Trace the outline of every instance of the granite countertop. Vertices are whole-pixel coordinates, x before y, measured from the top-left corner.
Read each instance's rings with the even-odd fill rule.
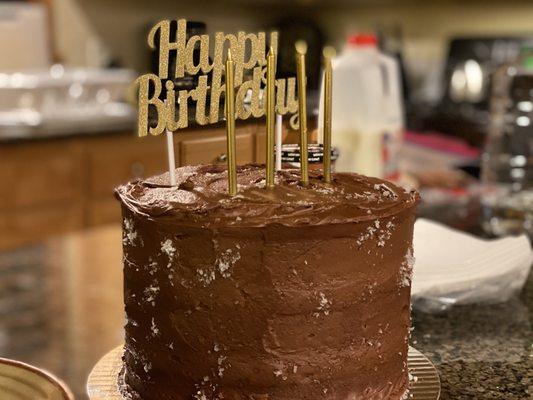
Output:
[[[428,356],[437,366],[442,384],[441,400],[456,399],[503,399],[508,400],[533,399],[533,274],[531,274],[521,294],[507,302],[498,304],[467,306],[457,306],[448,311],[438,315],[432,315],[414,311],[413,318],[412,345]]]
[[[121,255],[121,231],[119,226],[109,226],[66,236],[22,248],[0,251],[0,356],[18,359],[47,369],[65,380],[79,400],[87,399],[85,389],[87,375],[100,357],[123,342],[123,309]],[[533,398],[533,334],[531,324],[533,320],[533,276],[530,276],[524,291],[519,296],[505,303],[485,306],[460,306],[438,315],[429,315],[415,311],[413,317],[414,330],[411,344],[429,357],[436,365],[442,381],[442,400],[477,399],[521,400]]]

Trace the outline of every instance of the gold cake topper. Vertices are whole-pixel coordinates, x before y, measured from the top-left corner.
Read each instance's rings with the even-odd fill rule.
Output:
[[[222,94],[226,91],[222,78],[225,67],[223,58],[226,49],[230,49],[235,67],[234,73],[235,105],[235,119],[261,118],[265,113],[266,101],[263,101],[262,90],[266,83],[267,45],[265,32],[255,34],[242,32],[236,34],[216,33],[213,39],[208,35],[196,35],[187,39],[186,34],[187,21],[181,18],[177,23],[176,37],[171,39],[171,20],[163,20],[156,24],[148,34],[148,43],[151,48],[159,50],[159,66],[157,74],[149,73],[141,76],[135,81],[139,85],[138,100],[138,136],[158,135],[166,131],[174,131],[187,127],[189,122],[189,99],[196,103],[195,120],[199,125],[214,124],[221,119],[219,108]],[[296,78],[275,79],[276,94],[275,109],[279,115],[292,114],[298,112],[298,101],[296,97]],[[188,75],[198,76],[198,82],[195,88],[178,90],[173,82]],[[277,31],[269,34],[269,46],[277,50],[278,40]],[[155,126],[150,126],[149,113],[151,107],[155,112]],[[199,47],[199,60],[195,60],[194,53]],[[245,80],[246,72],[251,70],[251,79]],[[171,59],[175,59],[175,66],[171,69]]]

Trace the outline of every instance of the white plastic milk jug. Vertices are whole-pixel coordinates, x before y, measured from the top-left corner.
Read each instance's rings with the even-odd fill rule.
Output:
[[[403,130],[403,109],[401,95],[399,69],[395,59],[378,51],[376,36],[369,34],[351,35],[343,52],[332,63],[333,72],[332,95],[332,144],[339,149],[339,157],[336,163],[336,172],[355,172],[371,176],[393,178],[397,173],[397,158]],[[321,95],[319,115],[319,138],[322,139],[323,107],[323,96]]]

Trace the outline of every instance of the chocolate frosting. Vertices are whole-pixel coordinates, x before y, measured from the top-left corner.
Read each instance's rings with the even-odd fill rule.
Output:
[[[324,184],[321,173],[314,171],[310,172],[309,186],[305,187],[299,183],[299,171],[294,169],[277,172],[276,185],[273,189],[265,190],[264,167],[257,165],[249,165],[238,167],[238,194],[232,198],[227,191],[227,172],[224,166],[205,165],[183,167],[176,170],[177,186],[171,188],[168,183],[168,173],[145,180],[130,183],[117,189],[117,194],[125,205],[137,214],[148,217],[177,220],[181,223],[196,226],[263,226],[274,223],[290,226],[331,224],[373,220],[395,214],[413,205],[417,198],[414,192],[409,193],[397,186],[379,179],[348,173],[335,173],[331,184]]]
[[[412,238],[415,207],[419,197],[385,181],[353,174],[334,174],[332,184],[324,184],[319,172],[311,172],[309,187],[300,186],[298,170],[285,170],[277,174],[276,188],[264,189],[264,167],[247,165],[238,169],[239,194],[233,197],[228,195],[225,168],[216,166],[185,167],[177,169],[178,187],[169,187],[167,174],[130,183],[117,189],[123,212],[124,292],[126,317],[123,379],[120,386],[125,398],[140,400],[400,400],[408,387],[407,356],[410,319],[410,289],[412,266]]]

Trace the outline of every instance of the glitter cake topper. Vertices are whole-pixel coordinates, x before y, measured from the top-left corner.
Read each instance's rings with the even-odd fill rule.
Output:
[[[267,46],[265,33],[250,34],[241,31],[235,34],[216,33],[212,39],[209,35],[196,35],[187,39],[186,34],[187,21],[183,19],[177,21],[176,38],[171,38],[171,20],[163,20],[156,24],[148,34],[148,43],[151,48],[159,50],[159,63],[158,74],[144,74],[135,81],[139,85],[138,100],[138,136],[158,135],[166,131],[173,131],[187,127],[189,120],[189,99],[196,103],[195,120],[200,125],[215,124],[221,119],[219,109],[222,93],[225,93],[225,83],[221,83],[225,65],[223,58],[225,50],[230,48],[235,67],[234,87],[235,91],[235,118],[242,120],[252,117],[257,118],[265,116],[265,104],[262,100],[262,90],[266,82]],[[298,101],[296,97],[296,78],[288,78],[275,80],[276,94],[275,110],[279,115],[292,114],[298,112]],[[197,86],[192,89],[176,89],[174,82],[186,76],[197,76]],[[277,50],[278,34],[272,31],[269,35],[269,46]],[[149,119],[149,108],[155,112],[155,126],[151,126]],[[251,69],[251,79],[245,80],[245,73]],[[194,53],[199,48],[199,60],[195,60]],[[170,70],[171,60],[175,59],[175,67]]]

